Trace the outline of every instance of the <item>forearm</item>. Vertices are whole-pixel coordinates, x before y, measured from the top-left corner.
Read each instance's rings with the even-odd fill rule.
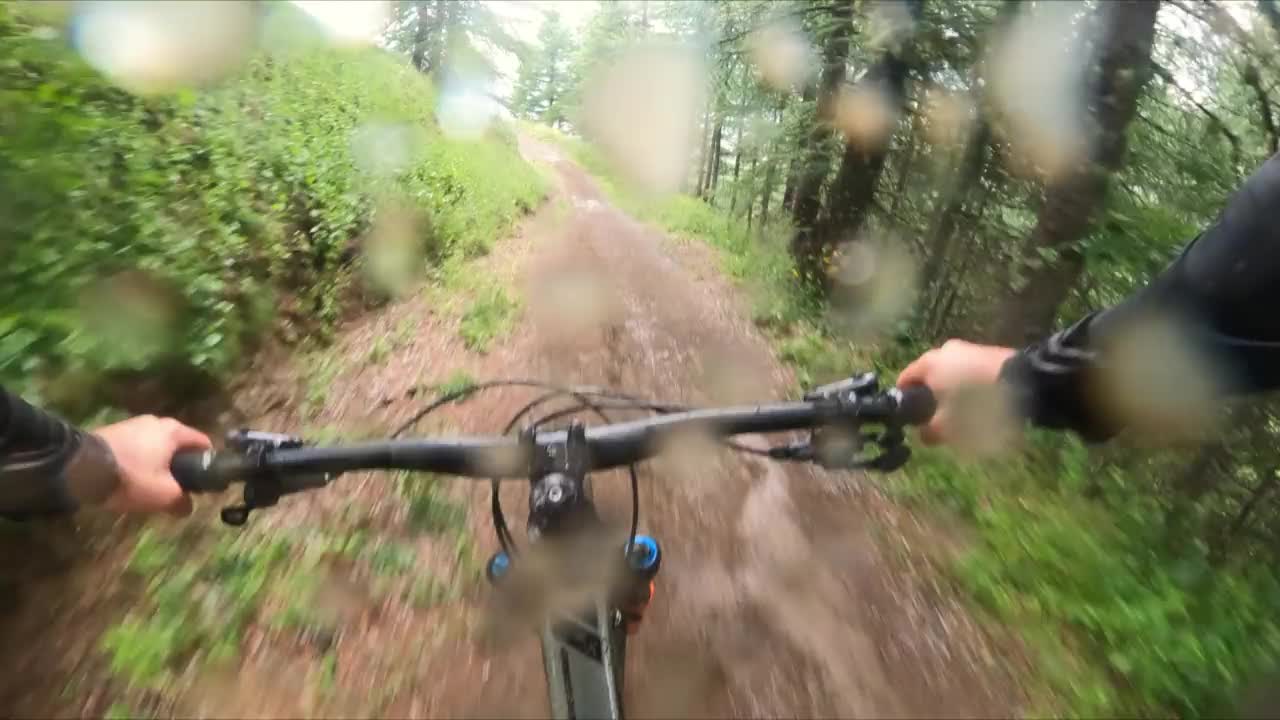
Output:
[[[119,483],[112,453],[101,439],[31,405],[0,388],[0,514],[15,516],[69,512],[84,504],[97,504],[106,499]]]
[[[1206,377],[1185,379],[1189,382],[1211,383],[1219,393],[1259,393],[1280,387],[1280,313],[1275,309],[1280,295],[1280,226],[1272,212],[1280,203],[1280,154],[1269,160],[1232,196],[1220,216],[1159,276],[1124,302],[1090,316],[1041,343],[1022,350],[1004,366],[1001,377],[1014,391],[1021,409],[1032,422],[1045,427],[1073,429],[1091,441],[1109,438],[1125,426],[1125,420],[1104,408],[1107,393],[1115,391],[1114,383],[1107,383],[1107,374],[1116,372],[1117,359],[1146,323],[1164,322],[1175,332],[1176,352],[1186,352],[1196,360]],[[1127,362],[1147,362],[1155,369],[1170,359],[1160,355],[1171,348],[1145,347],[1129,353]]]
[[[1099,363],[1098,353],[1089,343],[1088,328],[1096,316],[1094,314],[1046,340],[1019,351],[1005,362],[1000,372],[1000,379],[1011,391],[1019,414],[1035,425],[1046,428],[1074,430],[1087,440],[1095,442],[1106,440],[1120,430],[1120,425],[1094,404],[1097,396],[1089,390],[1096,380]]]

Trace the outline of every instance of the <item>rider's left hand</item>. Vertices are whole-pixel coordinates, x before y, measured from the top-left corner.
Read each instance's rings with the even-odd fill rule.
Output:
[[[190,497],[184,492],[170,472],[170,463],[179,449],[209,449],[212,443],[206,435],[173,419],[144,415],[97,429],[93,433],[105,442],[114,456],[119,476],[119,484],[105,502],[105,508],[120,512],[166,512],[179,517],[190,515],[193,507]]]

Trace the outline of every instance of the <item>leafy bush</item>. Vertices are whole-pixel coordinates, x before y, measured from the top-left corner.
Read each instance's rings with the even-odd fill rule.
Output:
[[[1173,713],[1186,718],[1220,713],[1240,697],[1241,689],[1280,657],[1280,623],[1273,615],[1280,588],[1266,568],[1247,566],[1212,567],[1202,542],[1169,543],[1159,507],[1145,488],[1128,486],[1121,477],[1106,478],[1106,502],[1086,497],[1085,484],[1100,482],[1084,448],[1072,439],[1040,436],[1027,453],[993,462],[962,464],[940,452],[919,452],[908,469],[890,481],[900,496],[940,503],[975,522],[979,539],[954,569],[957,579],[978,603],[1023,636],[1035,650],[1042,677],[1081,716]]]
[[[482,353],[487,352],[490,343],[496,338],[508,332],[515,322],[518,306],[516,301],[512,300],[501,286],[493,285],[481,289],[462,317],[459,331],[467,348]]]
[[[283,539],[264,542],[240,536],[224,536],[213,549],[211,558],[201,566],[173,562],[178,550],[173,541],[146,530],[139,536],[128,569],[146,579],[150,593],[146,608],[140,613],[133,613],[109,629],[102,639],[102,647],[108,654],[113,671],[137,686],[155,687],[166,681],[176,660],[191,654],[215,661],[231,658],[237,654],[242,630],[253,617],[268,578],[285,569],[289,546]]]
[[[0,266],[0,381],[84,416],[102,399],[83,392],[109,377],[174,369],[217,378],[231,369],[271,321],[330,324],[336,317],[359,266],[359,239],[377,224],[379,209],[397,197],[426,217],[413,231],[427,257],[481,253],[542,196],[542,179],[520,159],[502,131],[473,142],[443,138],[432,122],[436,97],[427,79],[402,61],[378,49],[342,50],[315,43],[275,43],[215,90],[138,98],[110,85],[61,42],[49,38],[30,6],[0,6],[0,74],[5,88],[0,102]],[[386,130],[404,146],[398,164],[389,171],[360,162],[361,141]],[[291,21],[300,13],[283,3],[270,11]]]

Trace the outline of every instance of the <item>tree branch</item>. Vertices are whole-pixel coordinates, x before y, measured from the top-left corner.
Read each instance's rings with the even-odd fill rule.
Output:
[[[1280,34],[1280,11],[1277,7],[1274,0],[1257,0],[1258,7],[1261,14],[1266,19],[1277,34]]]
[[[1243,80],[1255,93],[1264,127],[1268,135],[1270,151],[1273,155],[1280,151],[1280,132],[1277,128],[1272,112],[1269,98],[1261,85],[1256,67],[1250,63],[1245,69],[1243,75]]]
[[[1225,29],[1245,48],[1246,56],[1260,54],[1254,46],[1250,37],[1230,13],[1218,3],[1205,0],[1202,5],[1212,13],[1212,17],[1207,17],[1203,14],[1189,8],[1177,0],[1167,0],[1170,4],[1182,11],[1205,22],[1215,29]],[[1269,141],[1270,152],[1274,154],[1280,151],[1280,132],[1277,128],[1268,95],[1262,86],[1257,66],[1250,60],[1246,59],[1242,74],[1244,83],[1253,90],[1256,98],[1263,126]]]
[[[794,17],[798,18],[816,12],[829,12],[838,8],[843,3],[831,3],[810,5],[799,9],[770,18],[768,22],[776,22],[778,18],[789,17]],[[717,43],[721,45],[730,44],[765,26],[763,25],[749,25],[743,29],[722,38]]]
[[[1233,159],[1237,167],[1241,161],[1241,141],[1230,129],[1217,114],[1201,103],[1187,90],[1178,83],[1170,71],[1153,58],[1151,62],[1151,66],[1156,75],[1167,84],[1175,89],[1198,109],[1209,118],[1212,124],[1218,128],[1231,144]]]

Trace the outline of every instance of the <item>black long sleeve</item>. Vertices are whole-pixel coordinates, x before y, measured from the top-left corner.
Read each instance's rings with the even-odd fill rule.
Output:
[[[1154,312],[1175,320],[1195,349],[1210,361],[1230,393],[1255,393],[1280,387],[1280,157],[1279,153],[1267,161],[1232,195],[1218,219],[1188,246],[1179,258],[1144,288],[1116,306],[1092,314],[1045,341],[1022,350],[1005,364],[1001,377],[1014,387],[1031,422],[1045,427],[1075,430],[1088,440],[1105,440],[1122,429],[1123,422],[1097,406],[1096,385],[1115,341]]]
[[[72,478],[77,475],[86,477],[114,473],[114,465],[109,451],[99,439],[85,433],[68,423],[27,403],[19,397],[0,388],[0,515],[12,518],[69,512],[77,507],[85,483],[76,483]]]

